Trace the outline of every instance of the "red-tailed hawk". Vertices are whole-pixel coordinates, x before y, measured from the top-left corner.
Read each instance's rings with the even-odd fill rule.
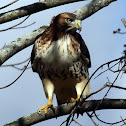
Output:
[[[45,109],[45,113],[47,113],[47,109],[53,105],[52,100],[53,94],[55,93],[57,99],[58,105],[66,103],[70,100],[74,101],[78,100],[84,87],[86,83],[89,78],[88,68],[91,67],[90,55],[86,45],[85,44],[80,34],[75,31],[77,30],[81,30],[81,22],[74,13],[61,13],[52,19],[52,20],[49,27],[41,34],[35,39],[35,43],[32,51],[31,58],[32,67],[33,71],[38,73],[42,82],[44,88],[45,94],[48,99],[48,100],[47,104],[43,107],[41,107],[38,111]],[[90,93],[90,85],[88,84],[82,96],[84,97]]]

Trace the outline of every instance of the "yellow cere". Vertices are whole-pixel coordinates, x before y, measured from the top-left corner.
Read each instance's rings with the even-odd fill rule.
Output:
[[[81,24],[80,20],[78,23],[77,21],[77,25],[80,26]]]

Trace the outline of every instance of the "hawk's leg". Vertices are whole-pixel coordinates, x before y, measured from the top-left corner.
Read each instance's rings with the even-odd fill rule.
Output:
[[[48,108],[52,108],[53,106],[52,99],[54,90],[54,86],[52,82],[48,79],[43,79],[42,81],[44,89],[46,96],[48,99],[48,101],[46,105],[38,109],[38,113],[39,112],[44,109],[45,109],[45,113],[49,112],[48,111]]]
[[[45,109],[45,115],[48,111],[48,108],[51,108],[53,105],[52,101],[52,97],[49,97],[48,100],[47,104],[44,106],[38,109],[38,112],[43,111],[41,110]]]
[[[80,101],[83,99],[80,99],[81,94],[88,80],[84,78],[85,79],[81,79],[83,80],[79,83],[77,83],[75,87],[77,95],[77,98],[71,98],[71,102],[75,102],[80,100]],[[88,95],[90,92],[90,85],[88,84],[85,89],[82,95],[83,98],[87,96],[85,95]]]
[[[80,100],[81,101],[83,99],[80,99],[80,95],[78,93],[77,98],[72,98],[71,97],[70,102],[75,102]]]
[[[69,101],[74,102],[81,100],[80,97],[83,89],[83,85],[85,85],[81,82],[79,83],[77,83],[75,87],[77,95],[77,98],[71,98],[71,100]]]

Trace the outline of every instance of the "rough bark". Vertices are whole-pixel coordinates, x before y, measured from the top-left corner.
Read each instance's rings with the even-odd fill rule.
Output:
[[[11,11],[0,14],[0,24],[11,21],[17,19],[18,19],[25,16],[30,15],[37,12],[48,9],[54,7],[70,3],[75,2],[82,1],[84,0],[43,0],[45,1],[35,3],[30,5],[21,7],[15,10],[11,10]]]
[[[27,47],[33,44],[34,42],[34,38],[35,40],[36,36],[42,33],[43,33],[43,31],[49,26],[43,26],[39,28],[40,29],[34,30],[34,31],[24,35],[16,40],[12,41],[12,42],[5,46],[1,49],[0,50],[0,65],[1,65],[7,60],[13,56],[15,54]]]
[[[40,114],[36,112],[31,114],[27,116],[22,117],[10,123],[5,125],[6,126],[26,126],[35,124],[39,122],[44,121],[49,119],[58,117],[66,115],[70,113],[72,109],[75,105],[75,103],[68,103],[70,104],[65,104],[57,107],[53,107],[55,108],[55,113],[51,110],[49,109],[47,114],[45,116],[44,111],[40,111],[42,112]],[[104,99],[102,103],[101,103],[97,109],[97,110],[114,109],[126,109],[126,99]],[[94,110],[98,105],[101,100],[90,100],[92,101],[87,101],[83,103],[81,108],[78,110],[82,113],[85,112],[89,112]]]

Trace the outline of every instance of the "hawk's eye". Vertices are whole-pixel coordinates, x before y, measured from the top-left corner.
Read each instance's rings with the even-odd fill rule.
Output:
[[[71,23],[73,20],[69,18],[67,20],[68,23]]]

